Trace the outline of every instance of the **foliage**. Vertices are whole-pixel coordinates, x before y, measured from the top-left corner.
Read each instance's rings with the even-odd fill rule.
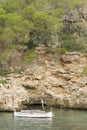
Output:
[[[87,4],[86,0],[59,0],[65,10],[69,10],[68,11],[75,8],[81,7]],[[57,0],[53,0],[55,1]]]
[[[66,50],[65,48],[48,48],[47,53],[55,54],[59,53],[57,54],[63,54],[67,51]]]
[[[2,41],[2,44],[5,45],[5,49],[7,45],[8,46],[9,46],[13,43],[25,43],[29,41],[29,39],[28,35],[30,31],[33,27],[32,23],[28,20],[23,19],[22,15],[21,14],[20,12],[19,14],[19,10],[17,11],[16,9],[20,9],[17,7],[19,7],[17,1],[11,0],[12,1],[6,0],[8,1],[4,1],[6,2],[1,5],[3,6],[0,6],[0,41]],[[6,5],[7,3],[8,5],[8,6]],[[12,2],[14,3],[11,3]]]
[[[82,74],[86,76],[87,76],[87,66],[85,67],[84,68]]]
[[[38,55],[34,52],[33,48],[32,50],[28,50],[28,51],[24,57],[24,60],[28,62],[30,62],[38,58]]]
[[[1,60],[5,59],[8,55],[9,53],[9,49],[5,49],[3,53],[0,54],[0,60]]]
[[[57,11],[51,10],[46,10],[46,3],[49,3],[46,1],[40,0],[36,0],[32,2],[31,3],[31,4],[24,8],[22,12],[22,14],[25,19],[29,20],[33,23],[33,27],[35,28],[33,28],[31,33],[30,34],[32,33],[34,38],[35,36],[36,38],[34,41],[35,42],[36,39],[37,41],[38,39],[38,44],[42,44],[44,43],[45,45],[48,44],[48,41],[50,38],[49,36],[51,36],[51,32],[54,31],[60,31],[62,29],[63,25],[61,21],[60,20],[60,15],[62,15],[62,9],[56,10]],[[32,40],[33,42],[31,35],[30,36],[30,41],[29,43],[30,45]],[[39,38],[40,36],[41,38],[41,39]],[[36,43],[34,43],[35,46]],[[55,16],[54,14],[55,12]],[[47,38],[48,36],[48,39]]]
[[[29,44],[33,44],[33,40],[32,41],[31,33],[35,35],[36,39],[34,41],[39,40],[38,45],[39,43],[41,44],[43,43],[47,45],[51,38],[51,33],[56,32],[58,33],[63,27],[62,17],[65,9],[69,10],[74,7],[80,6],[87,2],[85,1],[87,0],[69,0],[71,1],[67,0],[0,0],[0,44],[2,44],[4,48],[8,48],[6,47],[9,46],[13,43],[19,44],[23,44],[22,45],[27,43],[27,45]],[[38,33],[41,38],[38,39]]]
[[[0,84],[6,84],[6,80],[0,80]]]
[[[61,47],[65,48],[67,51],[72,51],[70,52],[76,51],[80,51],[84,50],[84,46],[81,44],[77,43],[76,38],[73,34],[69,34],[67,35],[63,35],[61,36],[62,42],[63,42]]]
[[[9,70],[2,69],[1,71],[0,69],[0,75],[2,76],[6,76],[12,72]]]
[[[83,52],[86,53],[87,53],[87,46],[85,46]]]

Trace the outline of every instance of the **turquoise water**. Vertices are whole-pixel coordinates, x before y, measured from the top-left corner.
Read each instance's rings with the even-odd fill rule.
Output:
[[[13,113],[8,113],[0,112],[0,130],[87,130],[87,111],[85,110],[73,110],[57,109],[53,109],[54,115],[55,116],[51,119],[47,119],[43,118],[45,119],[40,118],[36,119],[32,118],[34,119],[25,118],[15,117],[14,118]]]

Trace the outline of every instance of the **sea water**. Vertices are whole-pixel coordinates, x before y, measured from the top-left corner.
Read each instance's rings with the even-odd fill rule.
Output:
[[[15,117],[14,118],[13,113],[0,112],[0,130],[87,130],[87,110],[77,110],[63,109],[59,109],[53,108],[53,110],[54,116],[51,118],[27,118]]]

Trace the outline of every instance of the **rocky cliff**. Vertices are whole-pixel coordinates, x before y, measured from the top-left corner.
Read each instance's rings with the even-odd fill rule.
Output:
[[[77,42],[77,43],[82,44],[87,46],[87,42],[86,38],[87,32],[87,7],[85,6],[82,8],[78,8],[71,10],[66,13],[65,14],[63,18],[63,22],[64,26],[63,31],[65,34],[74,34],[75,38],[76,36]]]
[[[30,104],[40,104],[42,99],[44,100],[44,104],[48,106],[54,106],[60,108],[72,108],[87,109],[87,76],[82,75],[83,70],[87,65],[87,54],[83,54],[78,52],[74,52],[72,53],[67,53],[59,57],[59,55],[47,54],[48,55],[41,54],[38,59],[38,60],[33,63],[31,63],[25,71],[21,71],[21,73],[19,74],[13,74],[15,73],[10,74],[5,77],[0,77],[0,81],[5,81],[5,83],[0,83],[0,110],[10,111],[14,109],[15,108],[19,109],[27,107]]]

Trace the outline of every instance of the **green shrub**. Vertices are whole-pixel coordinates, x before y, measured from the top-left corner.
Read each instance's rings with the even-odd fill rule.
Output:
[[[18,49],[18,44],[11,44],[10,47],[12,49]]]
[[[66,50],[71,52],[76,51],[80,51],[84,50],[84,46],[81,44],[77,43],[76,37],[72,34],[67,34],[69,35],[62,35],[61,37],[62,43],[61,47],[66,49]]]
[[[5,59],[8,55],[9,53],[9,49],[5,49],[3,53],[0,54],[0,60],[1,60]]]
[[[0,80],[0,84],[6,84],[7,83],[6,80]]]
[[[35,50],[28,50],[28,51],[24,57],[24,60],[28,62],[30,62],[39,57],[38,56],[34,51]]]
[[[55,54],[59,53],[57,54],[63,54],[67,51],[66,50],[65,48],[49,48],[47,51],[47,53]]]
[[[0,75],[2,76],[6,76],[12,72],[9,70],[0,70]]]
[[[28,46],[26,45],[12,44],[10,46],[11,49],[18,50],[27,50],[28,48]]]
[[[84,46],[84,48],[83,52],[86,53],[87,53],[87,46]]]
[[[82,74],[83,75],[87,76],[87,66],[85,67],[84,68]]]

